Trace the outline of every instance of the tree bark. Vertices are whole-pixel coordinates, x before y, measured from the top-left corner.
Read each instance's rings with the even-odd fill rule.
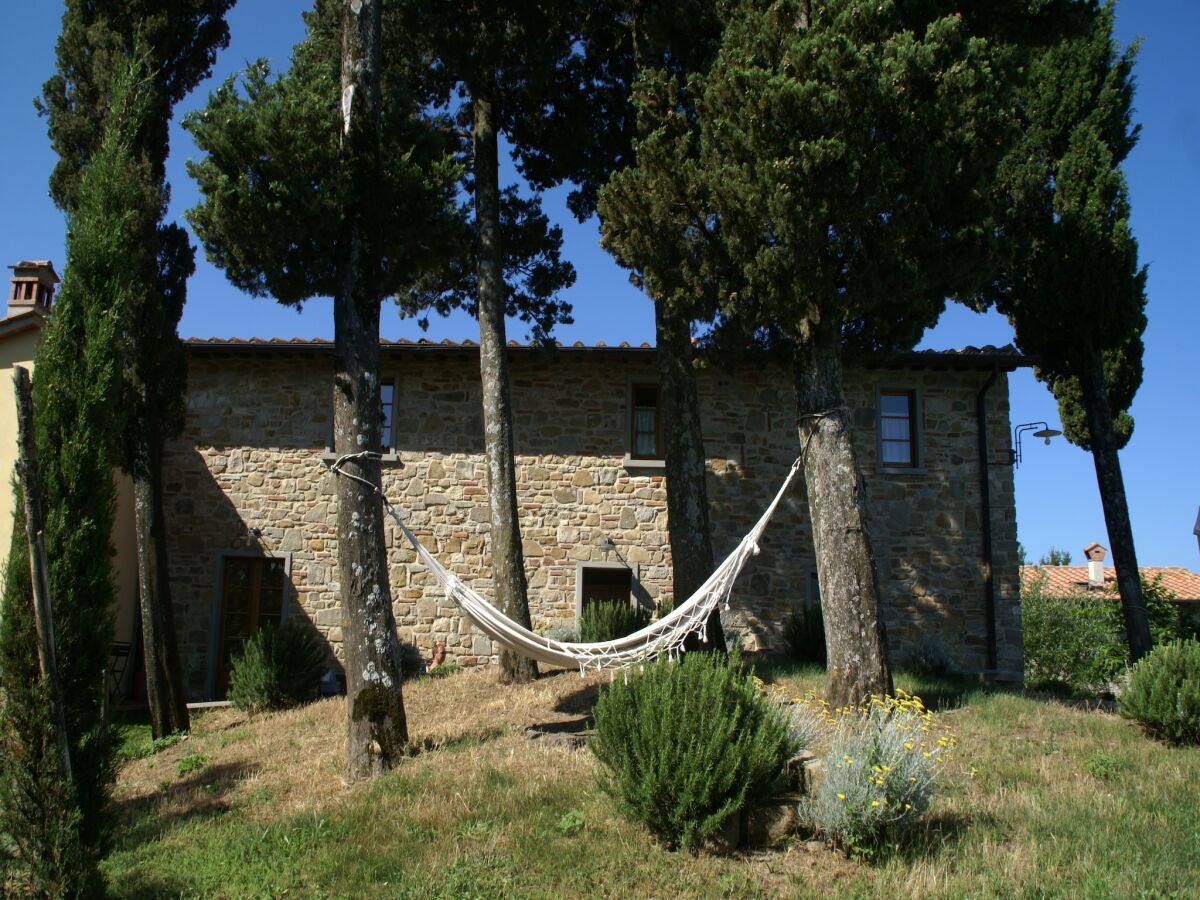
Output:
[[[40,674],[47,687],[59,751],[60,772],[69,784],[74,782],[63,695],[58,673],[54,635],[52,605],[43,538],[44,524],[44,507],[34,442],[31,382],[28,370],[16,365],[13,372],[18,428],[18,470],[24,507],[27,539],[29,551],[34,619],[38,640],[38,655]]]
[[[1152,650],[1152,640],[1147,611],[1142,599],[1140,575],[1117,445],[1113,429],[1113,420],[1101,364],[1098,358],[1091,370],[1083,374],[1080,379],[1091,450],[1111,548],[1132,662],[1137,661]]]
[[[375,289],[369,243],[374,219],[372,205],[375,185],[381,183],[379,74],[381,33],[380,0],[347,0],[343,8],[342,71],[343,157],[350,163],[354,185],[345,220],[334,305],[334,450],[339,457],[373,450],[375,455],[346,460],[336,480],[339,578],[342,603],[347,690],[347,782],[377,775],[397,764],[407,747],[408,735],[402,692],[401,658],[391,599],[381,498],[378,345],[381,300]]]
[[[498,149],[493,85],[472,91],[474,166],[474,201],[479,250],[477,268],[481,371],[487,481],[489,496],[492,571],[495,598],[503,613],[527,628],[531,627],[516,495],[515,452],[505,334],[505,305],[500,228]],[[524,683],[537,677],[537,663],[504,648],[500,655],[500,679],[502,683]]]
[[[676,603],[690,596],[711,574],[714,568],[706,484],[706,458],[699,412],[696,378],[688,320],[669,314],[662,302],[655,300],[656,340],[664,428],[666,479],[673,590]],[[685,643],[685,650],[725,650],[725,639],[718,607],[710,615],[706,623],[704,639],[698,634],[690,635]]]
[[[131,474],[133,482],[138,575],[138,587],[147,695],[152,731],[154,738],[188,730],[190,726],[180,658],[174,624],[172,597],[170,592],[165,520],[162,497],[162,434],[157,422],[147,410],[148,400],[143,396],[143,414],[133,438],[135,459]]]
[[[827,699],[835,706],[856,705],[873,695],[891,694],[893,689],[876,569],[869,543],[864,485],[853,445],[850,418],[843,387],[840,336],[835,326],[819,326],[809,338],[798,342],[795,353],[795,385],[799,432],[818,575],[828,657]]]

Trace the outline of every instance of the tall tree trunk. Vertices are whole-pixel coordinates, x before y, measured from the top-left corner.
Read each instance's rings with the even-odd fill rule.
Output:
[[[689,325],[687,320],[669,313],[662,302],[655,300],[657,355],[664,422],[666,478],[673,589],[677,603],[690,596],[711,574],[714,568],[706,485],[706,462]],[[713,610],[706,623],[704,642],[699,635],[690,635],[684,647],[690,651],[708,649],[724,651],[725,642],[719,608]]]
[[[474,162],[474,199],[479,248],[477,269],[480,355],[487,478],[489,495],[491,548],[494,594],[502,612],[527,628],[531,627],[516,495],[515,454],[505,333],[505,306],[500,229],[500,200],[494,83],[483,90],[472,92]],[[500,655],[500,680],[504,683],[526,683],[537,676],[536,662],[503,648]]]
[[[159,424],[146,407],[145,386],[141,386],[143,408],[133,441],[135,458],[131,474],[133,480],[139,599],[147,695],[153,736],[157,738],[190,729],[181,664],[174,625],[162,497],[162,436]]]
[[[849,413],[843,387],[840,340],[836,327],[822,325],[806,340],[798,342],[795,352],[795,384],[798,424],[818,574],[828,658],[827,700],[835,706],[855,705],[875,694],[891,694],[893,689],[876,569],[869,544],[864,485],[853,447]]]
[[[1140,575],[1115,435],[1113,429],[1113,419],[1101,363],[1097,359],[1092,369],[1080,378],[1090,443],[1123,611],[1131,659],[1134,663],[1152,650],[1152,640],[1146,608],[1142,599]]]
[[[379,373],[378,375],[380,300],[373,283],[369,245],[373,222],[372,203],[374,187],[381,182],[379,70],[380,58],[380,0],[347,0],[343,8],[342,70],[343,154],[352,166],[354,186],[345,221],[334,306],[334,450],[340,456],[380,450]],[[339,578],[345,636],[344,647],[347,683],[347,782],[375,776],[397,764],[407,747],[408,735],[402,692],[401,658],[392,607],[383,523],[380,463],[378,455],[348,460],[336,481]]]

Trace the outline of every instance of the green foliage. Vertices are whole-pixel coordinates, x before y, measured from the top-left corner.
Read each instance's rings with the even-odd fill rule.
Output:
[[[426,675],[431,679],[438,679],[445,678],[458,673],[462,671],[462,667],[455,663],[443,663],[429,669]]]
[[[1054,597],[1044,595],[1046,580],[1042,577],[1022,586],[1022,618],[1026,679],[1033,687],[1052,687],[1057,683],[1077,692],[1092,693],[1107,691],[1129,665],[1128,643],[1121,606],[1112,589],[1086,596]],[[1152,581],[1142,580],[1142,597],[1147,609],[1153,639],[1156,645],[1185,635],[1179,611],[1173,602],[1174,595],[1164,587],[1160,576]]]
[[[1118,709],[1122,716],[1135,720],[1152,736],[1177,744],[1200,744],[1200,642],[1193,640],[1179,640],[1158,646],[1132,668],[1128,682],[1121,694]]]
[[[678,664],[659,660],[627,684],[617,681],[603,692],[595,708],[596,735],[590,746],[604,768],[600,785],[627,813],[672,847],[694,848],[717,833],[724,822],[754,800],[769,795],[779,782],[784,763],[792,749],[785,721],[741,669],[739,654],[687,653]]]
[[[800,802],[799,811],[802,820],[840,848],[859,855],[873,855],[886,842],[897,842],[928,809],[936,789],[939,771],[950,758],[958,741],[952,733],[936,731],[931,714],[916,697],[903,696],[873,701],[868,707],[843,713],[823,764],[823,775],[814,793]]]
[[[309,701],[316,696],[327,665],[326,651],[317,635],[306,623],[288,622],[280,626],[268,625],[259,630],[245,645],[242,656],[234,662],[230,673],[228,697],[235,707],[252,712],[283,709]]]
[[[1069,551],[1058,549],[1052,546],[1048,549],[1047,553],[1040,558],[1037,565],[1042,566],[1066,566],[1071,564],[1071,555]]]
[[[1131,762],[1122,755],[1102,750],[1097,750],[1088,754],[1086,761],[1088,773],[1098,780],[1107,782],[1116,780],[1131,769]]]
[[[578,626],[573,622],[559,622],[549,627],[544,633],[545,637],[557,641],[565,643],[573,643],[578,642],[580,638]]]
[[[784,649],[790,659],[795,663],[826,665],[827,655],[822,612],[819,604],[804,603],[794,609],[791,615],[784,625],[783,636]]]
[[[1121,49],[1114,40],[1114,4],[1065,4],[1047,28],[1047,39],[1031,56],[1014,125],[1019,128],[996,181],[998,233],[1004,237],[998,274],[987,297],[1013,323],[1018,347],[1040,359],[1036,375],[1048,384],[1057,399],[1065,438],[1088,450],[1100,437],[1091,428],[1104,418],[1118,448],[1131,437],[1133,423],[1128,411],[1142,378],[1146,269],[1138,264],[1138,248],[1130,227],[1130,202],[1121,166],[1136,143],[1139,129],[1132,122],[1135,46]],[[1101,405],[1111,413],[1089,424],[1087,410]]]
[[[954,664],[948,647],[944,639],[937,633],[923,633],[913,643],[910,649],[907,664],[909,671],[918,676],[929,678],[939,678],[949,674],[954,670]]]
[[[97,879],[92,862],[81,853],[79,838],[80,810],[71,784],[61,773],[61,757],[50,710],[50,696],[40,673],[37,655],[38,642],[32,606],[28,547],[21,493],[14,488],[14,530],[5,569],[0,614],[0,859],[13,853],[7,869],[0,861],[0,895],[11,883],[15,894],[66,896],[80,894]]]
[[[199,754],[192,754],[179,759],[176,765],[176,775],[181,778],[201,770],[204,768],[208,761],[206,756]]]
[[[341,5],[333,0],[321,0],[304,16],[308,35],[294,49],[288,72],[275,78],[264,59],[251,64],[239,78],[229,77],[210,97],[205,107],[185,117],[184,124],[204,156],[188,163],[188,173],[197,183],[203,202],[186,213],[209,258],[241,290],[296,306],[313,297],[334,296],[339,268],[344,211],[354,192],[354,160],[341,152],[340,73],[341,58]],[[454,189],[460,172],[445,130],[422,114],[413,83],[412,53],[390,52],[383,55],[381,91],[383,178],[371,187],[378,220],[372,223],[371,258],[365,262],[377,298],[404,293],[418,278],[443,264],[449,250],[460,247],[466,233],[455,204]],[[383,22],[385,46],[407,46],[390,4]]]
[[[579,834],[584,828],[586,824],[586,818],[584,814],[581,810],[573,808],[564,813],[560,818],[558,824],[558,830],[560,834],[570,837]]]
[[[650,612],[640,605],[633,605],[620,601],[585,602],[579,625],[579,640],[586,643],[611,641],[624,637],[645,627],[650,624]]]

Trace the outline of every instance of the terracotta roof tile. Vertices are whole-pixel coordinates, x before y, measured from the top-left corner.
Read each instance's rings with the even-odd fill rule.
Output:
[[[1033,361],[1010,344],[1000,348],[987,345],[981,347],[968,346],[959,349],[919,350],[879,358],[895,364],[922,365],[940,362],[991,366],[993,364],[1009,369],[1023,365],[1031,365]],[[192,337],[183,341],[188,347],[198,348],[305,347],[316,350],[332,349],[333,342],[325,338],[240,338]],[[410,347],[474,350],[478,348],[478,343],[470,339],[455,341],[448,338],[437,341],[423,337],[415,340],[406,338],[380,340],[381,348]],[[613,352],[624,350],[652,350],[654,346],[646,341],[634,346],[625,340],[614,346],[601,341],[590,345],[577,340],[570,344],[555,342],[554,346],[563,349],[603,350]],[[507,346],[514,349],[538,349],[539,345],[509,340]]]
[[[1096,593],[1096,589],[1088,589],[1088,566],[1021,566],[1020,576],[1023,588],[1039,577],[1046,577],[1046,583],[1042,593],[1048,596],[1081,596]],[[1177,602],[1200,603],[1200,575],[1185,568],[1176,566],[1170,567],[1144,566],[1139,569],[1145,580],[1152,580],[1161,575],[1164,588],[1176,595]],[[1107,566],[1104,570],[1106,587],[1115,585],[1115,569]]]

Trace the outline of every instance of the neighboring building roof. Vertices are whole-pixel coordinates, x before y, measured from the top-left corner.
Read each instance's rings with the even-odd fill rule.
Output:
[[[983,347],[968,346],[960,349],[915,351],[870,357],[870,366],[886,365],[927,368],[998,368],[1008,371],[1035,363],[1011,345],[998,348],[988,345]],[[290,350],[332,352],[335,344],[326,338],[186,338],[185,345],[192,350],[250,351],[255,350]],[[380,339],[381,351],[392,352],[420,350],[431,351],[477,351],[479,344],[469,339],[458,342],[447,339],[436,341],[423,338],[417,340],[403,339],[398,340]],[[650,352],[655,348],[644,342],[636,346],[626,342],[611,346],[601,342],[589,345],[579,341],[569,345],[556,342],[549,348],[542,345],[509,341],[507,347],[512,350],[544,352],[549,349],[567,351]]]
[[[1041,576],[1047,580],[1042,593],[1049,596],[1095,595],[1098,589],[1088,589],[1088,566],[1041,566],[1027,565],[1021,567],[1020,575],[1023,588]],[[1140,570],[1143,579],[1150,581],[1161,575],[1163,587],[1175,595],[1178,603],[1200,603],[1200,575],[1183,567],[1174,566],[1170,567],[1142,566]],[[1104,570],[1105,588],[1115,585],[1115,569],[1107,566]]]
[[[28,308],[0,319],[0,338],[11,336],[28,330],[41,327],[45,322],[47,316],[45,312],[37,308]]]

